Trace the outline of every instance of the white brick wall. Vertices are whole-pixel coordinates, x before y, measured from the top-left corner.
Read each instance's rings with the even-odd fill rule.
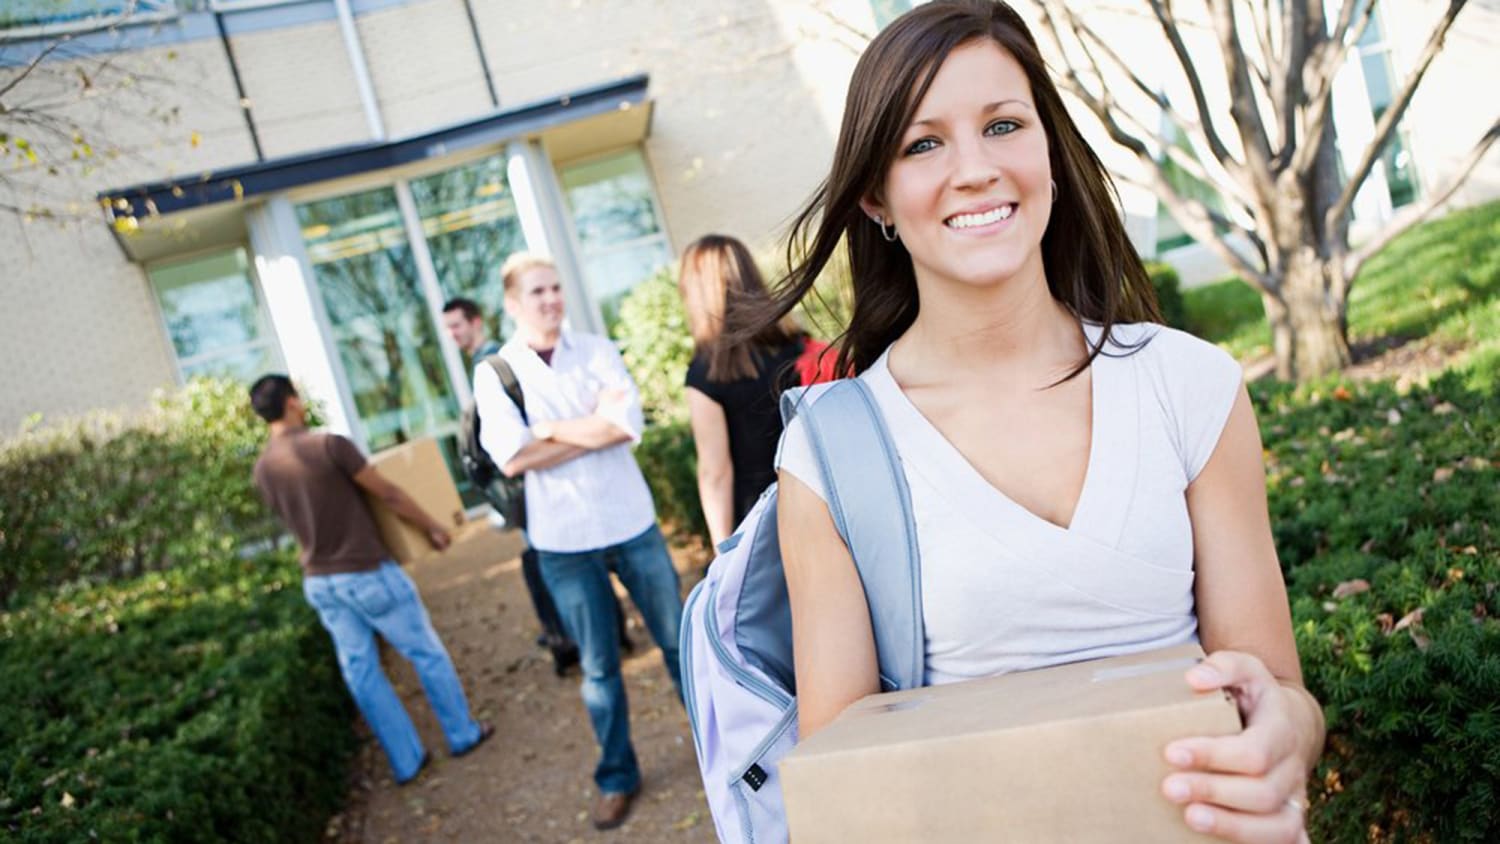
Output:
[[[214,40],[137,53],[115,60],[144,78],[136,93],[85,100],[71,110],[81,124],[94,128],[93,143],[100,156],[87,176],[77,167],[54,176],[27,170],[7,172],[7,180],[20,186],[21,199],[48,199],[53,207],[73,206],[78,216],[73,223],[38,221],[29,224],[0,213],[0,384],[0,438],[11,432],[31,413],[72,414],[99,407],[141,406],[154,388],[174,382],[175,368],[154,298],[141,268],[129,262],[93,205],[96,192],[106,186],[119,186],[241,162],[253,157],[223,53]],[[125,151],[118,159],[105,158],[106,139]],[[179,119],[164,120],[174,107],[181,110]],[[202,138],[195,148],[190,141],[194,131]],[[153,83],[154,78],[168,78],[169,84]]]

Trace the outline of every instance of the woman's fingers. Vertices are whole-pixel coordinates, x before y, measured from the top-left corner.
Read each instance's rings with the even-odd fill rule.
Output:
[[[1288,800],[1281,808],[1273,813],[1259,814],[1238,812],[1203,804],[1190,804],[1184,812],[1186,823],[1194,830],[1226,840],[1246,844],[1299,844],[1306,841],[1304,806]]]
[[[1295,755],[1295,737],[1289,730],[1256,724],[1235,735],[1219,737],[1198,737],[1177,740],[1167,745],[1164,755],[1168,762],[1176,768],[1255,776],[1264,775],[1284,761]]]
[[[1289,799],[1299,799],[1305,788],[1305,779],[1295,760],[1286,760],[1264,776],[1252,776],[1185,771],[1171,774],[1162,781],[1162,793],[1177,804],[1208,804],[1227,809],[1250,813],[1274,813],[1284,808]]]

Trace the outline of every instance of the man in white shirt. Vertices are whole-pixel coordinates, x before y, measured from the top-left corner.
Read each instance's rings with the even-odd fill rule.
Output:
[[[529,540],[539,554],[543,578],[562,616],[565,629],[581,648],[582,694],[602,754],[594,776],[601,793],[592,813],[595,827],[606,830],[622,824],[640,785],[640,771],[629,737],[628,706],[620,668],[617,610],[609,574],[616,572],[640,610],[681,696],[678,643],[682,606],[678,578],[657,525],[651,494],[630,450],[639,439],[643,423],[638,391],[613,344],[605,338],[563,330],[564,304],[557,268],[546,258],[518,252],[502,266],[506,310],[517,324],[517,333],[499,352],[514,371],[526,397],[528,426],[489,366],[475,371],[474,396],[480,420],[480,444],[508,477],[524,472]]]

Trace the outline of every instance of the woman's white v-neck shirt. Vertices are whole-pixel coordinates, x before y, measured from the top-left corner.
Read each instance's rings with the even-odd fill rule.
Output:
[[[885,354],[860,376],[871,389],[893,437],[909,486],[919,548],[926,643],[926,682],[939,684],[1196,641],[1193,545],[1185,493],[1215,448],[1243,379],[1241,368],[1226,352],[1186,333],[1152,324],[1116,326],[1111,342],[1091,366],[1092,429],[1089,465],[1071,524],[1065,529],[1033,514],[990,485],[906,397],[889,372]],[[795,418],[783,436],[776,464],[826,499],[804,425]],[[1085,325],[1092,341],[1099,328]]]

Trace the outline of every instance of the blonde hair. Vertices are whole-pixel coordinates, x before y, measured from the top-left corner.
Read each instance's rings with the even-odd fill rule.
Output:
[[[541,267],[550,268],[556,271],[556,265],[553,260],[540,254],[521,251],[513,253],[503,262],[500,272],[504,291],[508,294],[514,292],[516,282],[523,273]]]
[[[773,322],[747,341],[733,344],[724,341],[726,324],[734,323],[743,311],[763,309],[770,299],[764,280],[748,249],[741,241],[725,235],[709,234],[690,244],[683,253],[678,282],[696,352],[707,357],[709,381],[726,382],[756,377],[755,351],[786,345],[801,333],[789,318]]]

